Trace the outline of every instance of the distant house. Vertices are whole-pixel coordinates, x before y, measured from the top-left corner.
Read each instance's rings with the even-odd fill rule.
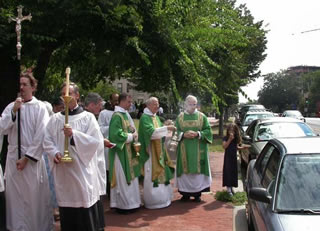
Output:
[[[300,66],[296,66],[290,67],[285,71],[289,74],[294,74],[294,73],[299,75],[320,70],[320,67],[318,66],[306,66],[302,65]]]
[[[127,93],[133,97],[133,102],[135,102],[139,105],[140,103],[144,103],[150,96],[150,94],[145,92],[136,91],[134,88],[134,84],[125,79],[117,79],[111,84],[121,93]]]

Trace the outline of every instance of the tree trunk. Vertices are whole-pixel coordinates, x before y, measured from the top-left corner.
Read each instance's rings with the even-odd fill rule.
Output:
[[[47,90],[46,86],[44,86],[46,71],[48,67],[52,53],[54,50],[53,46],[49,46],[42,50],[42,51],[39,56],[37,63],[37,65],[34,71],[34,75],[35,77],[38,81],[38,87],[37,94],[36,94],[39,99],[43,99],[45,100],[49,97],[47,94],[48,91]]]
[[[225,108],[221,107],[218,109],[220,110],[219,121],[219,137],[223,137],[224,119],[224,109]]]

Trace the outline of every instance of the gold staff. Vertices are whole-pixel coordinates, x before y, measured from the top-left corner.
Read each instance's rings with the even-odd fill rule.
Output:
[[[65,96],[63,96],[65,107],[65,127],[70,127],[69,123],[68,125],[69,108],[69,104],[72,98],[73,97],[69,96],[69,91],[70,83],[69,78],[71,70],[70,67],[67,67],[66,70],[66,91]],[[64,155],[61,160],[63,162],[71,162],[73,161],[72,157],[70,157],[68,148],[69,144],[69,139],[66,135],[65,137],[64,154]]]

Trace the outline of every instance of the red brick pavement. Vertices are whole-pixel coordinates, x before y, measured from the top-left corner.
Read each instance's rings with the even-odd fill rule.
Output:
[[[125,215],[121,215],[112,210],[109,209],[108,200],[105,201],[105,218],[106,226],[105,230],[111,231],[132,230],[141,230],[146,231],[150,230],[155,231],[163,231],[167,230],[176,231],[184,230],[189,231],[205,231],[209,230],[220,231],[233,231],[233,206],[229,204],[214,200],[214,192],[222,190],[222,177],[223,153],[211,153],[210,162],[213,180],[210,193],[204,194],[201,198],[203,202],[197,203],[192,201],[188,202],[183,202],[179,201],[180,195],[175,188],[174,199],[171,205],[167,208],[155,210],[144,209],[143,207],[133,214]],[[56,231],[60,230],[58,222],[56,225]]]

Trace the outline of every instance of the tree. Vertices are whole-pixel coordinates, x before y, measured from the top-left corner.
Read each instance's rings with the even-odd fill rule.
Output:
[[[302,97],[300,88],[301,84],[301,78],[296,74],[285,71],[283,71],[276,73],[270,73],[264,77],[264,85],[262,89],[258,93],[259,98],[258,102],[262,104],[267,108],[275,112],[282,112],[289,109],[297,109],[299,106],[300,98]]]

